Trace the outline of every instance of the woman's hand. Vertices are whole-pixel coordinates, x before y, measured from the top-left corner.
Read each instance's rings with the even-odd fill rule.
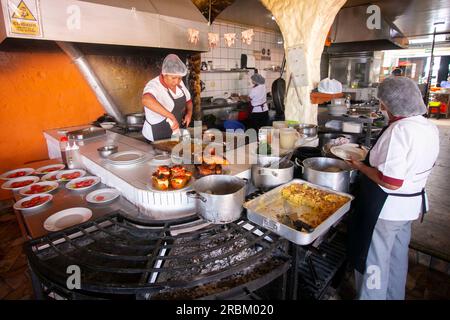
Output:
[[[190,126],[189,125],[191,121],[192,117],[192,113],[188,112],[187,112],[184,117],[182,123],[186,128]]]
[[[353,169],[359,170],[364,166],[365,166],[363,162],[351,159],[349,160],[344,161]]]
[[[170,117],[167,118],[170,120],[169,125],[171,125],[172,132],[173,131],[178,130],[180,126],[176,118],[172,113]]]

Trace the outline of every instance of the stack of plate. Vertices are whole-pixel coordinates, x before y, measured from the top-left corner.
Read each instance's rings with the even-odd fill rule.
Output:
[[[144,161],[146,159],[146,155],[144,152],[135,150],[130,150],[132,151],[125,151],[112,154],[107,157],[107,161],[112,164],[115,165],[121,166],[122,165],[132,165],[137,164]]]

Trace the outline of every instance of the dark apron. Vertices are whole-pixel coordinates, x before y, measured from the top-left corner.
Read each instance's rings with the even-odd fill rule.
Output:
[[[172,137],[172,131],[171,127],[165,118],[162,122],[155,124],[151,124],[146,120],[151,127],[153,136],[153,141],[168,139]],[[183,95],[180,98],[174,99],[168,88],[167,90],[168,94],[174,103],[174,107],[171,112],[175,117],[180,125],[181,126],[186,106],[186,97],[183,90],[182,91]]]
[[[348,231],[348,251],[349,263],[360,273],[364,274],[366,267],[366,261],[371,242],[374,229],[382,209],[388,196],[407,197],[413,197],[422,196],[422,221],[426,210],[425,189],[418,193],[410,194],[386,193],[381,187],[370,179],[365,175],[360,173],[355,188],[355,194],[354,209],[352,215],[349,220]],[[371,167],[369,160],[370,158],[370,150],[363,163]],[[387,128],[386,126],[377,138],[379,138]]]

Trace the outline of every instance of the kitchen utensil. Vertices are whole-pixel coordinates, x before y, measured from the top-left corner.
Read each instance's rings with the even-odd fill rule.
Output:
[[[44,223],[44,228],[48,231],[58,231],[87,221],[92,217],[92,212],[90,209],[81,207],[76,207],[57,212],[46,219]]]
[[[308,138],[314,137],[317,136],[318,129],[317,125],[309,124],[299,124],[294,126],[294,128],[301,134]]]
[[[7,182],[3,183],[1,187],[2,189],[15,191],[37,182],[41,179],[40,178],[35,176],[24,176],[17,178],[8,180]],[[26,181],[30,181],[29,183],[23,186],[13,186],[17,183],[24,182]]]
[[[300,138],[301,136],[299,132],[293,128],[284,128],[280,129],[280,136],[279,140],[280,144],[280,148],[287,150],[291,150],[295,147],[296,143]]]
[[[131,113],[126,115],[126,120],[128,125],[140,125],[144,124],[145,120],[145,114],[143,113]]]
[[[55,172],[55,173],[65,168],[65,165],[63,164],[52,164],[54,165],[49,165],[38,168],[35,172],[37,174],[46,175],[46,174],[51,172]]]
[[[116,123],[114,122],[104,122],[100,123],[100,126],[104,129],[110,129],[114,127]]]
[[[60,181],[67,181],[82,177],[86,175],[86,171],[81,169],[73,169],[71,170],[63,170],[58,172],[56,176],[57,180]],[[78,172],[79,174],[79,176],[75,178],[67,178],[64,176],[68,175],[73,174]]]
[[[245,203],[244,206],[247,210],[247,218],[251,221],[299,245],[308,245],[327,232],[331,226],[336,225],[349,210],[351,202],[354,197],[348,194],[334,191],[328,188],[319,186],[300,179],[295,179],[288,183],[282,185],[251,200]],[[349,201],[339,208],[332,214],[318,225],[311,233],[300,231],[290,225],[284,224],[278,220],[277,215],[286,215],[281,197],[281,189],[295,183],[300,183],[308,185],[309,187],[348,197]]]
[[[72,180],[66,184],[66,188],[70,190],[75,190],[80,191],[89,189],[100,183],[101,179],[99,177],[95,176],[86,176]],[[91,184],[84,186],[77,187],[76,188],[77,184],[83,183],[90,180],[94,181]]]
[[[337,191],[346,192],[349,190],[351,168],[343,161],[339,159],[328,158],[324,157],[315,157],[313,158],[309,158],[300,163],[297,160],[295,164],[302,168],[303,178],[311,183],[330,188]]]
[[[23,211],[32,210],[38,209],[42,207],[46,204],[50,202],[53,198],[54,197],[50,194],[45,193],[43,194],[36,194],[28,196],[16,202],[13,207],[14,209]],[[45,197],[46,199],[45,201],[39,204],[32,207],[24,207],[23,205],[24,203],[33,199],[37,197]]]
[[[135,150],[128,150],[130,151],[126,151],[115,153],[114,153],[108,156],[107,159],[111,164],[116,165],[131,165],[139,163],[145,160],[145,153]]]
[[[336,156],[344,160],[348,160],[363,161],[365,158],[368,152],[368,150],[356,144],[343,144],[345,145],[331,147],[330,152]]]
[[[118,150],[118,146],[116,145],[108,145],[101,147],[97,149],[101,157],[106,158],[110,155],[117,152]]]
[[[273,188],[288,182],[292,180],[294,176],[294,163],[290,161],[279,162],[279,164],[277,167],[273,166],[266,167],[258,165],[252,165],[252,182],[254,186],[261,189],[266,190]]]
[[[101,204],[108,203],[120,196],[120,192],[118,190],[110,188],[104,188],[102,189],[96,190],[91,192],[86,196],[86,200],[90,203],[97,204]]]
[[[287,200],[283,200],[283,206],[285,213],[285,219],[287,219],[283,222],[288,225],[291,224],[299,231],[306,232],[310,233],[314,231],[314,228],[305,222],[299,219],[292,219],[291,216],[294,212],[295,214],[295,209]]]
[[[245,191],[246,181],[237,177],[228,175],[210,175],[198,179],[193,185],[194,191],[187,192],[187,196],[191,198],[197,199],[197,207],[198,211],[202,217],[211,222],[217,224],[223,224],[235,221],[242,215],[242,206],[245,199]]]
[[[358,135],[341,133],[333,133],[327,132],[329,133],[319,133],[319,146],[322,147],[333,140],[339,138],[339,137],[343,137],[349,139],[349,142],[352,143],[356,143],[358,139]]]
[[[34,194],[41,193],[39,194],[47,193],[51,192],[55,190],[59,187],[58,183],[54,181],[46,181],[42,182],[38,182],[27,186],[19,190],[19,194],[23,196],[28,196]],[[50,190],[46,191],[37,192],[33,192],[33,189],[37,187],[47,187],[47,186],[52,188]]]
[[[21,177],[28,176],[34,173],[35,171],[35,169],[31,168],[19,168],[21,169],[16,169],[8,171],[0,175],[0,179],[5,180],[9,180]]]

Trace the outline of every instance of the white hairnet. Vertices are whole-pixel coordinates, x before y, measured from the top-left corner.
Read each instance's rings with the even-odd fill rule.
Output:
[[[258,73],[256,73],[251,76],[251,80],[257,84],[265,84],[265,80],[263,76]]]
[[[334,79],[324,78],[326,79],[321,80],[318,86],[318,90],[320,93],[333,94],[341,93],[342,91],[342,84],[338,81]]]
[[[401,116],[406,117],[425,114],[427,110],[422,98],[422,96],[417,84],[412,80],[406,77],[396,76],[390,76],[381,83],[378,89],[378,98],[394,116]]]
[[[179,76],[185,76],[187,73],[187,69],[186,65],[182,62],[178,56],[174,54],[171,54],[167,55],[163,62],[162,67],[162,74],[174,75]]]

